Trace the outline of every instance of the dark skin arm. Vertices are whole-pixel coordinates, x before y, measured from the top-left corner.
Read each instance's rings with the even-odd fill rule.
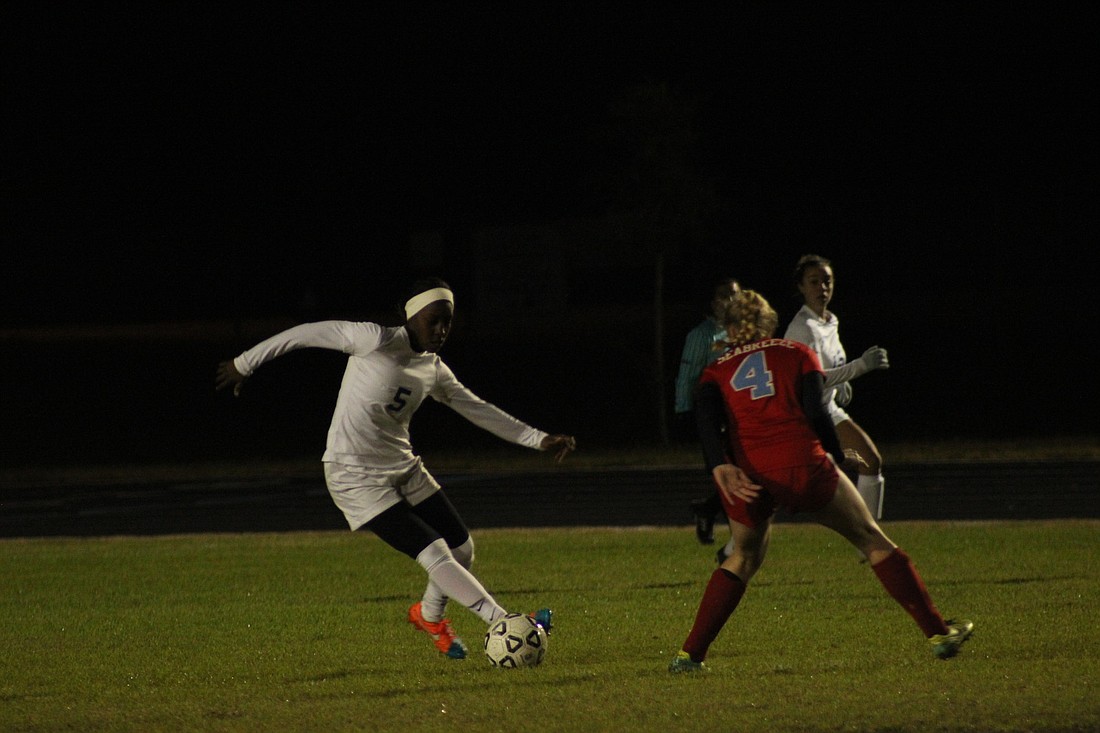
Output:
[[[232,387],[234,396],[239,396],[242,386],[247,377],[239,372],[236,368],[232,360],[219,362],[216,372],[216,391],[220,391],[227,388]]]

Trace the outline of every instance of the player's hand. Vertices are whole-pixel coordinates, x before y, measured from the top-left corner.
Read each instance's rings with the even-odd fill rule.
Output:
[[[546,451],[555,450],[555,461],[560,462],[570,453],[576,449],[576,442],[574,436],[562,435],[548,435],[542,441],[540,445],[540,450]]]
[[[220,362],[216,372],[216,392],[232,386],[234,397],[239,396],[242,386],[247,377],[241,374],[235,366],[232,360]]]
[[[752,482],[742,469],[732,464],[720,464],[713,469],[712,473],[720,490],[727,500],[732,503],[739,499],[748,504],[753,502],[757,497],[762,487]]]
[[[844,471],[855,471],[862,467],[867,467],[868,465],[864,458],[854,449],[849,448],[844,450],[844,459],[838,467]]]
[[[889,369],[888,357],[886,349],[876,346],[872,346],[864,352],[860,358],[867,367],[869,371],[880,369]]]

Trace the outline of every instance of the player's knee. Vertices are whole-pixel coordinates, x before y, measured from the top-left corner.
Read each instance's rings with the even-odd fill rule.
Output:
[[[764,556],[763,551],[759,548],[744,548],[736,546],[733,552],[726,561],[722,563],[722,567],[729,570],[746,582],[757,572],[762,564]]]
[[[455,557],[450,549],[442,539],[438,539],[425,546],[416,556],[416,560],[426,571],[430,573],[441,564],[448,561],[454,561]]]
[[[450,549],[457,562],[469,570],[475,558],[475,546],[472,537],[468,536],[464,543]]]

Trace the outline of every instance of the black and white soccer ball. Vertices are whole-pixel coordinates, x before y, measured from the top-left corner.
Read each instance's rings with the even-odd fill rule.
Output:
[[[547,636],[545,630],[529,616],[521,614],[509,614],[491,623],[484,637],[484,651],[493,667],[506,668],[534,667],[543,661],[547,646]]]

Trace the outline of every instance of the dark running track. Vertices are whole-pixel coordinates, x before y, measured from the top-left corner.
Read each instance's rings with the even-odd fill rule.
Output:
[[[212,532],[273,532],[307,530],[348,530],[343,518],[329,499],[319,467],[316,479],[133,483],[118,486],[0,487],[0,537],[143,535]],[[710,489],[701,470],[644,468],[580,471],[567,469],[517,473],[436,475],[472,529],[495,527],[584,526],[681,526],[693,523],[688,503]],[[1100,461],[1081,462],[892,464],[888,472],[884,520],[1100,519]]]

